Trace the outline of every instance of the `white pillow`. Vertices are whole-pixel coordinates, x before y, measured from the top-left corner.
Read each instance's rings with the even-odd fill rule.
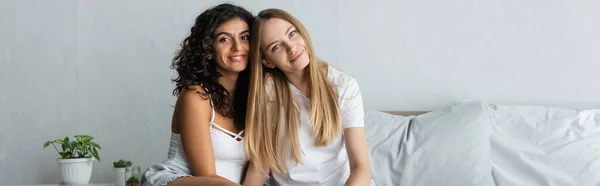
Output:
[[[493,130],[491,138],[492,152],[493,175],[498,185],[505,186],[577,186],[600,185],[600,110],[592,110],[580,111],[569,109],[552,108],[535,106],[515,106],[501,105],[496,108],[496,113],[493,118]]]
[[[372,167],[372,175],[377,185],[442,186],[490,186],[495,185],[491,174],[489,134],[491,129],[491,123],[488,112],[489,107],[486,103],[472,101],[459,103],[443,109],[434,111],[422,115],[409,117],[395,116],[384,113],[371,111],[367,112],[365,128]]]
[[[364,128],[367,139],[367,141],[371,166],[372,178],[378,186],[395,185],[399,185],[401,176],[403,171],[402,167],[403,163],[400,162],[402,156],[400,150],[403,146],[411,117],[397,116],[382,112],[368,110],[365,114],[365,124]]]

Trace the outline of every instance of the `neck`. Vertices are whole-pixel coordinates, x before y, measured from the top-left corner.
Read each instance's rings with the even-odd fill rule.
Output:
[[[235,92],[236,84],[239,74],[240,73],[230,73],[218,71],[222,74],[222,77],[219,77],[217,81],[220,84],[230,93],[229,98],[233,98],[233,96]]]
[[[293,85],[299,90],[300,90],[302,94],[308,98],[310,98],[310,91],[308,74],[305,69],[297,72],[291,72],[285,73],[285,74],[287,78],[290,82]]]

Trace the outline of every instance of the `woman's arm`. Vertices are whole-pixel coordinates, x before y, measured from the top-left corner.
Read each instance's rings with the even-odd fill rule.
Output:
[[[356,185],[365,186],[370,185],[371,178],[370,163],[366,138],[364,131],[364,111],[362,97],[358,83],[353,77],[346,85],[346,89],[342,93],[342,101],[340,101],[342,120],[342,125],[344,129],[343,133],[350,166],[350,176],[345,185]]]
[[[371,178],[370,165],[366,140],[366,137],[364,133],[364,128],[360,127],[356,127],[352,128],[348,128],[344,129],[345,142],[349,160],[351,174],[345,185],[349,186],[354,185],[366,186],[370,185]]]
[[[239,186],[239,184],[236,184],[222,177],[218,176],[196,176],[192,177],[185,177],[179,178],[169,183],[167,186],[196,186],[200,185],[205,186],[234,186]]]
[[[268,168],[264,170],[265,175],[259,171],[257,167],[255,167],[251,161],[247,171],[245,179],[243,183],[244,186],[262,186],[265,182],[267,180],[268,176],[269,169]]]
[[[198,92],[204,92],[200,87],[193,90],[184,89],[175,106],[175,121],[181,135],[183,149],[191,168],[192,175],[196,177],[202,177],[205,179],[197,178],[183,178],[173,181],[171,185],[202,183],[202,185],[209,183],[215,183],[215,185],[238,185],[225,178],[218,176],[216,173],[214,153],[210,133],[210,127],[209,123],[212,111],[209,100],[203,98]]]

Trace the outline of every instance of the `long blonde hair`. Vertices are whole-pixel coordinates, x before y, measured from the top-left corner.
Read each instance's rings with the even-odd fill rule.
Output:
[[[255,19],[251,32],[251,44],[249,57],[251,75],[246,120],[245,150],[253,164],[262,172],[266,167],[281,176],[287,174],[287,160],[290,152],[296,163],[301,163],[301,151],[298,139],[298,129],[300,118],[298,105],[294,101],[289,85],[288,80],[283,72],[277,68],[265,68],[262,63],[263,56],[261,50],[261,33],[265,22],[272,18],[279,18],[292,24],[298,31],[305,41],[309,56],[310,62],[305,70],[308,75],[310,94],[310,118],[315,146],[325,146],[329,144],[341,133],[341,118],[336,93],[327,79],[326,70],[327,64],[317,59],[308,33],[302,23],[285,11],[277,9],[267,9],[260,12]],[[272,81],[272,90],[266,91],[266,81]]]

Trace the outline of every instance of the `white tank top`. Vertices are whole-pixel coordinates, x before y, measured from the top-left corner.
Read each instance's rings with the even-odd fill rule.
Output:
[[[214,108],[211,101],[212,114],[209,125],[210,127],[210,134],[214,153],[216,174],[229,180],[236,183],[241,183],[241,180],[245,164],[249,160],[244,151],[244,141],[242,135],[244,131],[242,130],[237,134],[223,128],[214,122],[215,114]],[[172,133],[168,156],[168,159],[184,164],[190,171],[191,168],[184,153],[180,134]]]

